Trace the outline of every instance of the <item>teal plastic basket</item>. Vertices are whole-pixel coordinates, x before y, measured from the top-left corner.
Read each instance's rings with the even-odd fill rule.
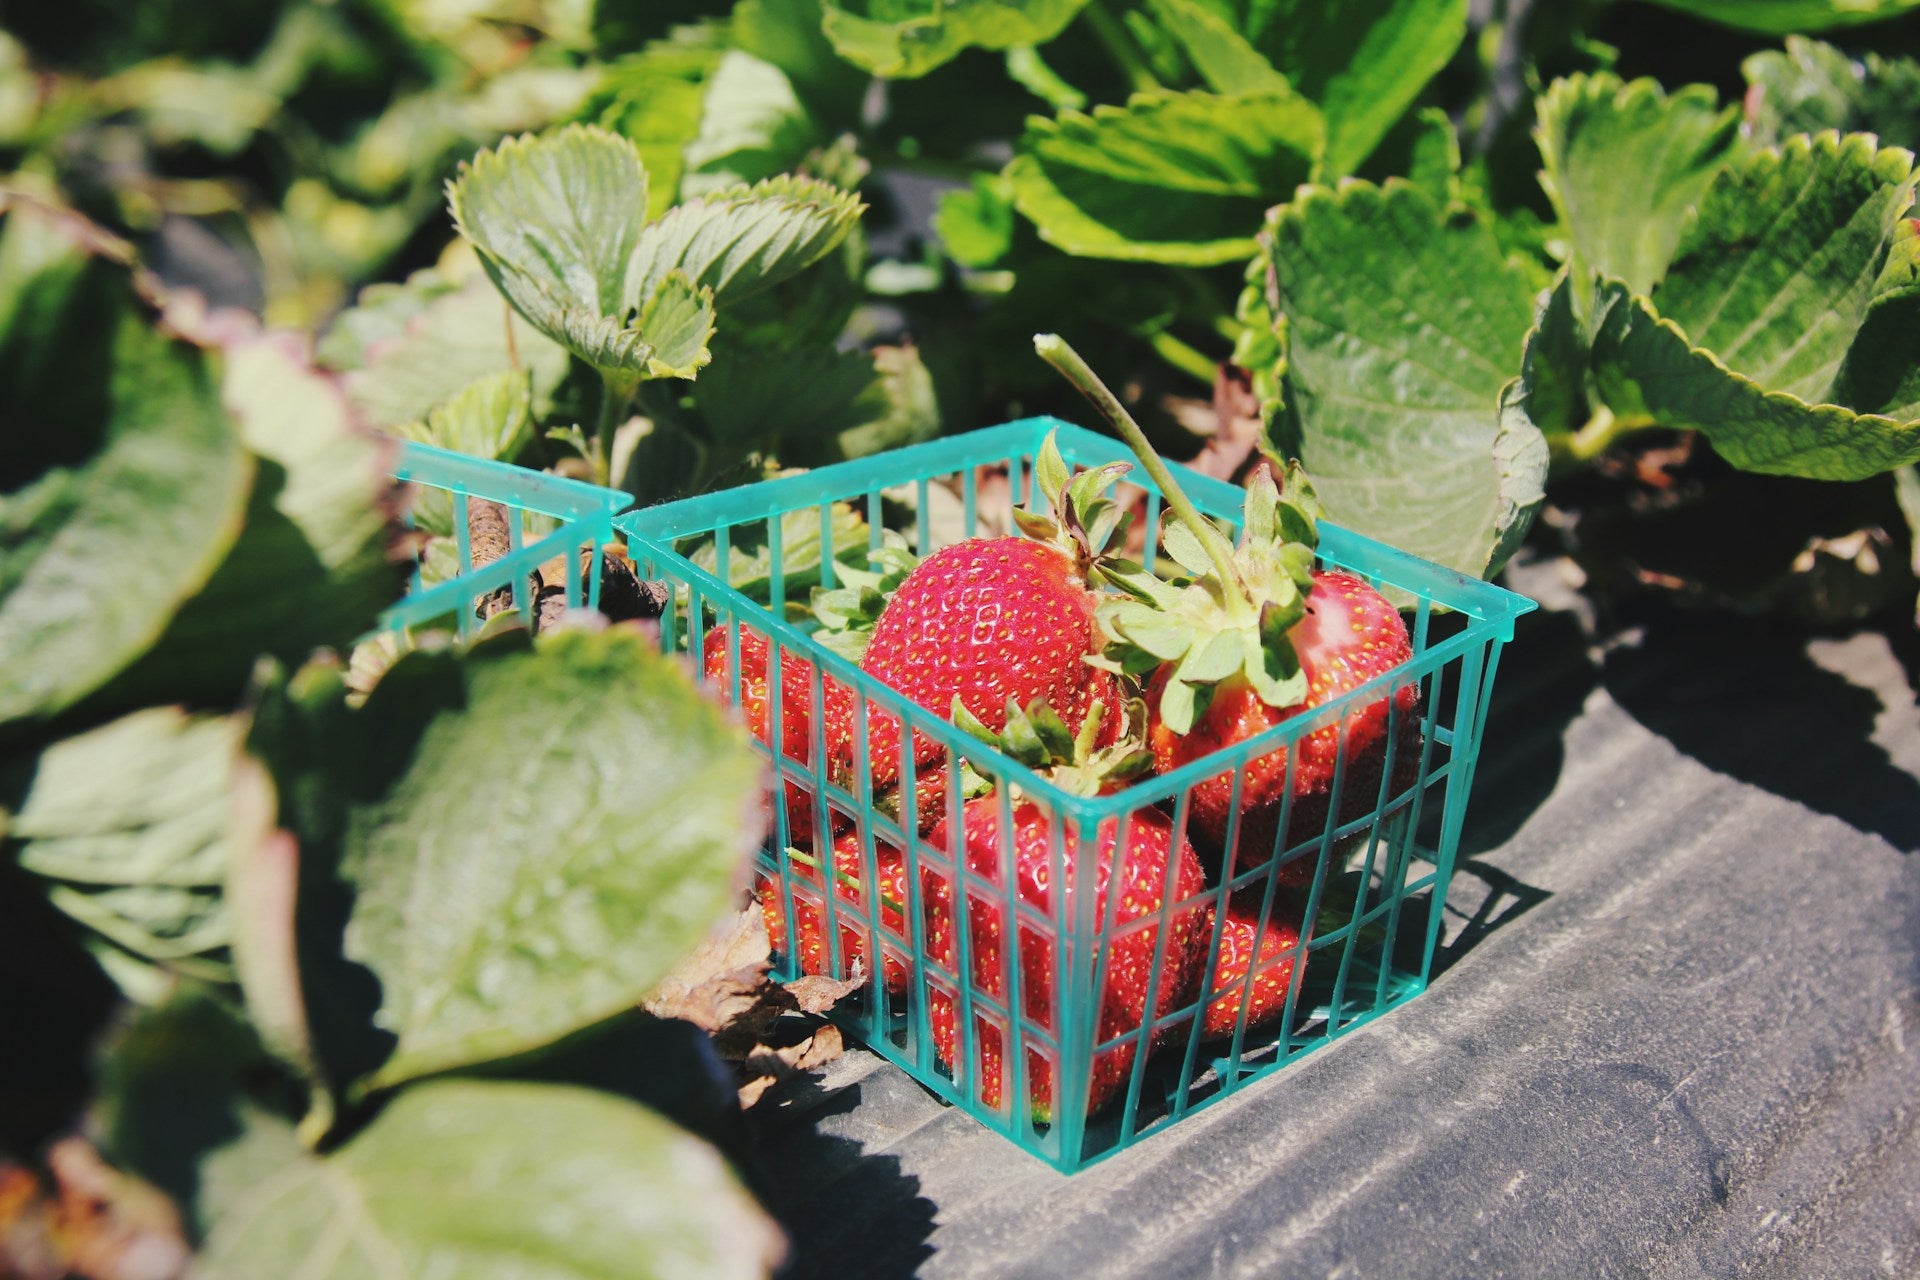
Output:
[[[448,628],[464,639],[480,626],[478,607],[483,599],[504,587],[512,593],[511,606],[530,622],[534,603],[528,579],[533,570],[557,556],[565,560],[565,594],[570,607],[597,608],[603,550],[614,534],[614,515],[632,504],[630,494],[413,442],[398,442],[392,473],[397,481],[417,487],[406,516],[410,527],[431,512],[446,529],[421,529],[451,544],[452,561],[441,566],[445,578],[430,584],[423,580],[422,556],[415,566],[408,595],[381,615],[377,630],[396,635],[423,628]],[[506,507],[510,553],[475,569],[468,531],[468,509],[471,500],[490,500]]]
[[[1050,418],[1036,418],[624,515],[616,521],[643,576],[675,584],[677,605],[660,620],[663,647],[703,658],[714,630],[722,695],[739,702],[742,630],[767,639],[770,690],[795,680],[805,732],[792,733],[786,697],[771,699],[761,748],[777,781],[770,789],[771,831],[757,860],[758,891],[773,902],[775,934],[795,940],[805,919],[818,923],[822,951],[810,968],[869,981],[836,1015],[855,1036],[937,1094],[1049,1164],[1069,1172],[1111,1155],[1404,1003],[1427,986],[1499,653],[1531,600],[1323,523],[1320,561],[1365,577],[1406,604],[1414,656],[1404,667],[1252,740],[1099,798],[1070,795],[880,683],[816,642],[804,605],[814,585],[836,586],[841,566],[866,567],[886,525],[902,529],[921,556],[964,537],[1011,531],[1011,504],[1028,501],[1035,455],[1051,430],[1069,465],[1090,467],[1129,457],[1121,443]],[[960,765],[997,780],[1002,832],[1011,825],[1010,783],[1050,817],[1050,884],[1092,884],[1101,826],[1155,808],[1185,835],[1193,787],[1256,759],[1333,725],[1408,683],[1419,684],[1418,711],[1366,785],[1348,785],[1345,730],[1325,820],[1302,832],[1283,815],[1273,856],[1248,869],[1227,853],[1201,851],[1209,876],[1205,892],[1178,898],[1170,869],[1160,914],[1117,924],[1114,892],[1100,918],[1094,894],[1052,894],[1044,911],[1017,895],[1008,846],[991,875],[930,840],[913,816],[927,808],[958,831]],[[1214,988],[1228,896],[1301,921],[1282,1017],[1251,1028],[1242,994],[1231,1034],[1205,1035],[1200,1009],[1225,995]],[[1154,1016],[1102,1029],[1099,1001],[1115,951],[1140,930],[1152,930],[1156,983],[1173,921],[1203,911],[1211,932],[1202,983],[1194,997],[1169,1008],[1155,989],[1145,999]],[[943,756],[917,769],[903,733],[898,797],[879,807],[867,769],[830,770],[821,708],[834,690],[856,703],[851,759],[866,760],[870,717],[889,714],[938,744]],[[1206,514],[1237,526],[1243,491],[1177,467],[1186,491]],[[1020,947],[998,946],[996,970],[973,957],[975,921],[1020,933]],[[1158,529],[1160,496],[1135,469],[1116,494],[1144,503],[1145,529]],[[938,899],[953,921],[954,950],[943,959],[929,946],[930,903]],[[1108,1076],[1122,1063],[1125,1086],[1098,1109],[1087,1098],[1094,1063]],[[850,853],[832,892],[823,887],[824,852],[838,826]],[[953,1062],[943,1060],[931,1028],[937,1012],[955,1019]],[[882,847],[901,850],[905,871],[876,895]],[[799,976],[798,955],[779,957],[782,978]],[[999,1048],[997,1071],[982,1049]]]

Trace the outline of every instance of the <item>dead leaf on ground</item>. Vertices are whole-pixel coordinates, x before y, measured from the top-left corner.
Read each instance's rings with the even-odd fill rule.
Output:
[[[171,1201],[152,1185],[112,1168],[85,1139],[72,1135],[55,1143],[45,1154],[52,1186],[21,1165],[0,1162],[0,1277],[15,1280],[178,1280],[186,1275],[191,1258],[178,1213]]]
[[[644,1007],[656,1016],[690,1021],[710,1033],[719,1056],[735,1064],[743,1079],[740,1102],[747,1108],[777,1081],[832,1060],[845,1050],[838,1028],[820,1019],[835,1003],[864,984],[864,976],[847,981],[809,974],[783,986],[770,978],[770,948],[761,908],[751,903],[732,916],[666,976]]]

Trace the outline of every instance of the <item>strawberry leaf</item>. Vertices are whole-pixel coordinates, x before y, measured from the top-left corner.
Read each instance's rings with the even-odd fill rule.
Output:
[[[568,353],[504,301],[479,271],[457,289],[425,272],[401,286],[374,286],[363,293],[360,305],[344,314],[320,351],[345,370],[345,388],[352,406],[375,428],[395,428],[422,421],[476,383],[517,367],[530,379],[529,411],[537,418],[543,416],[568,366]]]
[[[460,1276],[489,1280],[536,1275],[552,1280],[646,1280],[667,1268],[715,1278],[762,1277],[781,1252],[780,1236],[713,1149],[641,1105],[602,1091],[527,1082],[448,1080],[408,1088],[346,1144],[322,1157],[302,1149],[285,1126],[248,1107],[236,1138],[209,1154],[200,1172],[210,1229],[195,1271],[211,1280],[245,1280],[266,1275]]]
[[[1008,173],[1017,207],[1049,242],[1075,255],[1201,265],[1233,261],[1251,255],[1264,210],[1306,178],[1322,145],[1325,126],[1313,105],[1287,90],[1228,96],[1195,91],[1139,93],[1125,107],[1099,106],[1090,114],[1063,111],[1057,120],[1032,119]]]
[[[1832,45],[1799,36],[1788,36],[1784,51],[1770,50],[1750,56],[1742,65],[1749,87],[1746,103],[1748,137],[1758,145],[1776,146],[1795,133],[1817,133],[1831,128],[1842,133],[1872,132],[1889,141],[1904,144],[1920,139],[1920,62],[1910,58],[1887,58],[1869,51],[1858,62]]]
[[[670,273],[680,272],[696,285],[711,289],[718,307],[776,285],[823,258],[845,239],[864,207],[857,197],[828,183],[801,177],[778,177],[747,186],[736,186],[684,203],[643,231],[632,256],[625,287],[629,297],[651,297]]]
[[[1044,43],[1055,37],[1076,15],[1088,0],[854,0],[824,5],[824,33],[842,58],[876,75],[892,79],[916,78],[947,62],[967,48],[1003,49]]]
[[[1264,238],[1275,309],[1286,321],[1285,374],[1298,417],[1278,423],[1275,444],[1305,464],[1329,518],[1426,558],[1475,575],[1493,574],[1541,500],[1547,455],[1540,433],[1521,423],[1504,432],[1497,410],[1500,393],[1517,368],[1532,312],[1530,286],[1480,221],[1448,215],[1418,188],[1392,179],[1383,187],[1354,181],[1335,191],[1312,187],[1275,212]]]
[[[231,780],[244,730],[237,717],[189,716],[174,707],[142,710],[90,731],[60,740],[31,760],[16,762],[18,778],[0,778],[0,794],[19,796],[6,828],[22,869],[47,881],[49,902],[90,930],[88,944],[108,972],[134,1000],[152,1002],[180,975],[215,982],[232,982],[231,927],[222,891],[230,859]]]
[[[240,534],[256,466],[219,401],[217,383],[206,352],[161,330],[107,240],[76,216],[0,200],[0,361],[8,386],[7,412],[0,416],[0,645],[7,677],[0,681],[0,739],[12,722],[49,717],[92,693],[134,661],[212,575]]]
[[[746,853],[758,836],[759,764],[735,725],[639,634],[558,631],[530,646],[523,636],[502,636],[463,653],[415,651],[393,665],[359,709],[343,709],[337,693],[299,701],[270,691],[253,746],[272,766],[280,795],[301,798],[280,820],[299,842],[301,863],[332,870],[355,889],[344,950],[380,980],[379,1023],[396,1041],[370,1080],[374,1088],[541,1048],[635,1005],[726,911]],[[583,789],[578,774],[587,756],[624,764]],[[488,800],[511,791],[551,799],[505,810]]]
[[[1541,179],[1567,232],[1574,286],[1583,315],[1590,310],[1593,274],[1618,277],[1643,294],[1663,275],[1677,247],[1685,221],[1725,161],[1736,136],[1737,111],[1717,109],[1715,91],[1704,85],[1687,86],[1668,95],[1650,78],[1624,84],[1613,75],[1578,75],[1555,81],[1539,102],[1535,134],[1545,166]]]
[[[1716,181],[1668,277],[1648,301],[1616,281],[1604,287],[1593,358],[1596,387],[1613,413],[1705,433],[1720,454],[1742,469],[1834,480],[1862,479],[1920,459],[1920,423],[1912,420],[1920,374],[1910,345],[1887,339],[1909,328],[1915,301],[1915,235],[1906,218],[1916,181],[1909,152],[1877,148],[1871,135],[1793,137],[1778,151],[1758,151],[1732,164]]]
[[[632,142],[594,126],[572,125],[547,138],[519,137],[479,153],[448,186],[449,201],[458,229],[477,249],[490,277],[515,308],[540,330],[601,369],[643,369],[653,352],[645,336],[628,325],[638,297],[652,294],[628,291],[627,275],[647,206],[648,175]]]
[[[1669,427],[1702,431],[1726,460],[1745,470],[1829,480],[1863,479],[1920,460],[1920,421],[1904,421],[1824,403],[1811,403],[1788,392],[1771,390],[1726,366],[1714,353],[1693,345],[1685,331],[1616,282],[1606,282],[1598,295],[1602,316],[1593,354],[1600,393],[1615,414],[1631,414]]]
[[[1913,200],[1914,178],[1911,152],[1878,146],[1871,135],[1796,137],[1777,150],[1758,150],[1729,165],[1717,178],[1665,279],[1651,296],[1662,315],[1683,328],[1691,341],[1765,387],[1811,400],[1825,396],[1858,331],[1896,231]]]
[[[1763,35],[1784,35],[1796,32],[1827,30],[1880,21],[1920,7],[1920,0],[1652,0],[1653,3],[1730,27]]]
[[[1150,7],[1158,23],[1179,46],[1207,86],[1217,94],[1233,94],[1289,91],[1292,87],[1287,78],[1232,23],[1227,16],[1199,0],[1150,0]]]
[[[1318,0],[1274,0],[1253,5],[1235,0],[1179,0],[1156,6],[1162,25],[1209,82],[1240,83],[1258,76],[1246,52],[1251,51],[1324,112],[1327,125],[1325,155],[1318,175],[1329,179],[1353,173],[1408,110],[1424,88],[1449,62],[1467,34],[1468,6],[1464,0],[1345,0],[1337,5]],[[1221,27],[1240,37],[1237,43],[1225,39]]]
[[[639,317],[637,328],[648,336],[653,348],[646,361],[646,373],[653,377],[693,378],[711,359],[707,344],[715,332],[712,288],[695,286],[682,272],[669,273],[653,291]]]

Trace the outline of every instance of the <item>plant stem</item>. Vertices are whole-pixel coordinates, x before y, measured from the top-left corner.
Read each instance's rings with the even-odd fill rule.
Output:
[[[1149,336],[1148,341],[1157,355],[1180,372],[1187,374],[1211,387],[1217,379],[1218,363],[1176,336],[1169,330],[1161,329]]]
[[[1599,457],[1621,439],[1635,432],[1658,426],[1657,420],[1645,415],[1616,415],[1604,405],[1596,409],[1586,424],[1566,439],[1561,451],[1578,462],[1589,462]]]
[[[1093,0],[1083,11],[1090,27],[1099,41],[1118,66],[1136,92],[1156,90],[1163,87],[1151,70],[1133,38],[1122,22],[1108,11],[1103,0]]]
[[[613,437],[617,428],[625,420],[626,412],[637,389],[638,380],[630,376],[602,370],[602,391],[590,460],[597,484],[609,487],[614,483],[610,473]]]
[[[1214,566],[1230,615],[1238,621],[1251,621],[1253,608],[1238,580],[1232,561],[1233,549],[1216,527],[1199,512],[1125,407],[1071,346],[1057,334],[1035,335],[1035,350],[1088,399],[1132,450],[1176,514],[1205,549]]]

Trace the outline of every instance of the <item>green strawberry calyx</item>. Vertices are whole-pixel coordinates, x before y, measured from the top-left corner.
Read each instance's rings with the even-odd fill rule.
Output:
[[[1069,729],[1053,707],[1040,697],[1023,709],[1009,698],[1006,729],[996,732],[970,713],[956,696],[951,713],[953,724],[1043,775],[1056,786],[1074,795],[1093,796],[1115,790],[1151,771],[1155,758],[1145,745],[1146,707],[1139,699],[1130,699],[1117,710],[1124,719],[1123,731],[1111,746],[1095,747],[1102,721],[1108,710],[1102,702],[1094,700],[1077,734]]]
[[[1034,462],[1033,507],[1044,501],[1046,510],[1015,508],[1012,514],[1016,526],[1026,537],[1061,550],[1073,558],[1078,574],[1091,587],[1140,573],[1140,568],[1120,555],[1133,515],[1109,495],[1113,484],[1133,469],[1130,463],[1118,462],[1074,473],[1059,452],[1054,432],[1049,433]]]
[[[1265,468],[1256,471],[1247,488],[1239,546],[1197,510],[1126,409],[1073,349],[1056,335],[1038,335],[1035,349],[1073,383],[1134,451],[1165,497],[1169,511],[1160,533],[1162,550],[1186,573],[1167,582],[1149,573],[1108,576],[1123,594],[1101,603],[1096,616],[1111,642],[1095,664],[1133,676],[1170,666],[1158,709],[1162,721],[1176,733],[1188,733],[1221,683],[1243,679],[1268,706],[1289,707],[1306,702],[1310,687],[1287,632],[1305,616],[1322,510],[1299,463],[1288,464],[1284,494]]]
[[[869,552],[869,568],[863,569],[837,562],[834,568],[839,585],[832,587],[813,587],[808,608],[820,626],[813,639],[856,664],[865,653],[880,615],[895,591],[920,562],[901,535],[893,530],[884,530],[882,544]]]

